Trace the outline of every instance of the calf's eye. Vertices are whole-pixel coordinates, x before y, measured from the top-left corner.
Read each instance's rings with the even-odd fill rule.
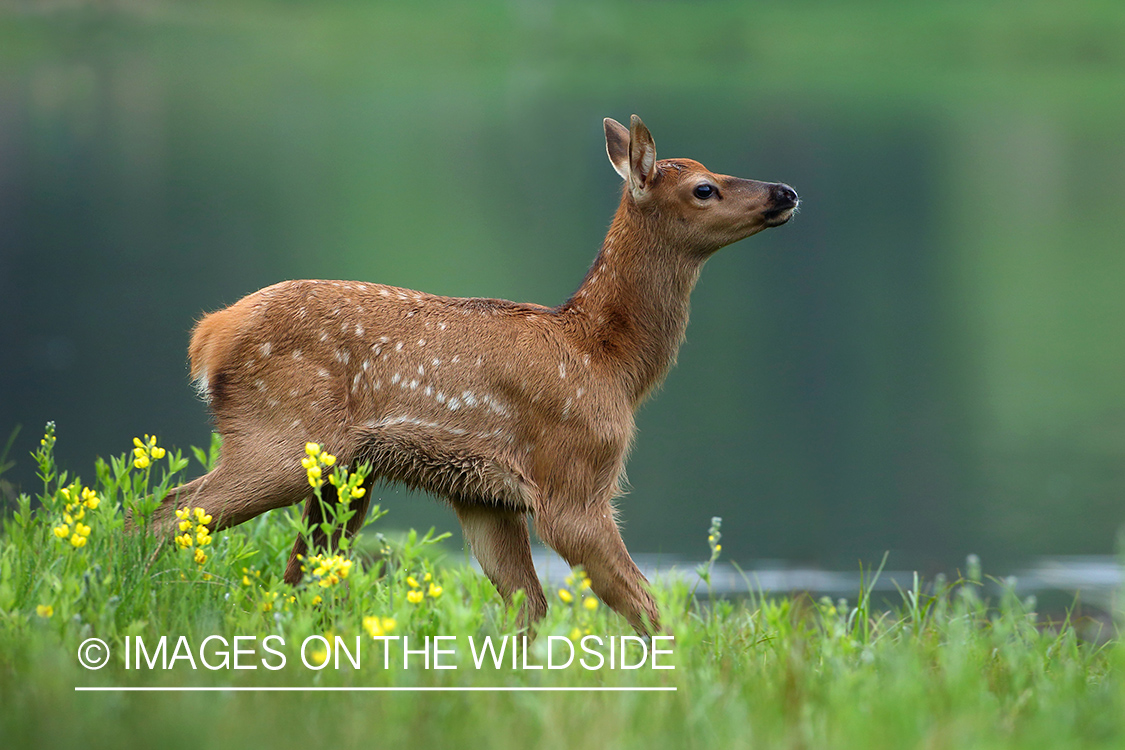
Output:
[[[693,193],[695,197],[701,200],[705,200],[714,196],[717,192],[714,186],[705,183],[699,185],[694,188]]]

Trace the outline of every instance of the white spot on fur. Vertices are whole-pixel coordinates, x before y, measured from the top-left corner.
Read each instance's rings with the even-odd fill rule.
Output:
[[[363,336],[365,330],[362,325],[356,325],[354,331],[355,329],[355,336],[359,337]]]
[[[458,398],[454,396],[449,399],[447,404],[447,408],[454,411],[460,408],[461,402]]]
[[[566,379],[566,365],[564,361],[560,361],[558,365],[558,370],[560,379]]]
[[[505,418],[510,417],[511,413],[507,405],[490,394],[486,394],[480,397],[481,402],[491,411]]]
[[[432,361],[432,365],[435,367],[439,366],[441,363],[440,359],[436,358],[435,357]]]
[[[209,381],[207,371],[206,369],[202,369],[199,375],[194,382],[198,396],[204,401],[209,403],[211,400],[211,396],[209,390]]]
[[[399,341],[397,343],[395,348],[396,352],[402,350],[403,346],[403,342]]]
[[[432,386],[427,385],[425,389],[424,390],[425,395],[428,397],[432,396],[433,392],[433,390]]]
[[[254,382],[255,387],[260,391],[266,391],[266,385],[263,380],[257,378]]]
[[[424,347],[426,343],[426,339],[421,339],[417,342],[419,347]]]
[[[470,391],[467,390],[462,392],[461,396],[467,406],[471,408],[476,406],[478,402],[476,396]]]
[[[442,323],[439,323],[439,329],[443,331],[446,330],[447,326],[448,325],[444,322],[440,322]]]
[[[384,297],[386,297],[390,294],[388,290],[384,288],[380,288],[382,289],[379,289],[379,294]]]
[[[291,353],[292,359],[296,360],[300,360],[303,355],[301,350],[297,349]]]
[[[322,368],[318,368],[317,373],[320,377],[328,377],[331,375],[330,374],[326,369]]]
[[[325,342],[328,338],[328,334],[327,333],[322,331],[319,335],[319,339],[321,342]]]
[[[446,397],[444,393],[439,391],[436,395],[435,398],[439,404],[444,404],[446,401]]]
[[[260,350],[263,357],[267,357],[271,355],[272,346],[270,342],[265,342],[260,346]]]
[[[418,374],[424,376],[425,374],[424,366],[420,364],[417,369]]]
[[[455,355],[452,359],[452,363],[456,364],[457,363],[458,363],[460,359],[460,355]]]
[[[576,389],[575,396],[576,399],[580,399],[585,392],[585,388],[580,387]]]
[[[415,390],[420,382],[416,379],[412,379],[409,384],[409,386],[411,390]]]
[[[370,367],[370,361],[366,359],[365,359],[362,364],[362,369],[366,372]]]

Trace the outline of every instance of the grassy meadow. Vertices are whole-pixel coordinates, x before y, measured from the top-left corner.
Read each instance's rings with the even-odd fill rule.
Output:
[[[43,486],[35,499],[24,494],[3,520],[0,566],[0,742],[10,748],[97,746],[221,747],[260,744],[289,748],[334,743],[382,746],[603,747],[1032,748],[1119,747],[1125,738],[1125,696],[1120,678],[1125,652],[1116,636],[1083,642],[1070,621],[1042,622],[1031,599],[1022,601],[1009,589],[990,597],[975,560],[957,581],[918,582],[890,606],[871,597],[874,570],[852,600],[756,596],[748,574],[747,597],[734,602],[706,596],[707,566],[695,595],[684,583],[654,587],[673,642],[632,640],[629,626],[590,595],[580,570],[550,592],[551,608],[529,649],[514,662],[485,655],[483,640],[519,636],[514,610],[507,610],[489,583],[430,534],[381,534],[386,521],[377,509],[357,542],[306,560],[304,581],[294,588],[279,580],[295,533],[308,533],[296,511],[273,513],[235,529],[212,533],[207,514],[184,508],[174,540],[124,532],[126,509],[142,523],[168,489],[215,461],[218,445],[183,456],[144,435],[127,454],[98,462],[89,480],[62,470],[54,462],[54,426],[50,424],[34,456]],[[344,498],[357,493],[362,476],[311,445],[302,457],[314,493],[330,481]],[[435,643],[444,653],[412,654],[405,669],[397,640],[384,657],[385,636],[409,637],[412,650],[427,637],[454,636]],[[434,691],[461,688],[647,688],[643,691]],[[78,658],[99,659],[86,642],[96,636],[113,654],[99,670],[83,669]],[[237,688],[241,691],[79,692],[77,688]],[[720,533],[700,532],[700,551],[710,548],[712,562],[721,555]],[[346,504],[329,507],[324,532],[348,520]],[[577,658],[558,670],[533,667],[566,663],[569,644],[578,644]],[[411,688],[408,692],[373,691],[368,688]],[[336,689],[284,692],[281,687]]]

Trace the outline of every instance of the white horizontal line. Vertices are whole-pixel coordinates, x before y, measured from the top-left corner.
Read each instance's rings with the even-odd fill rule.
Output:
[[[330,687],[274,686],[260,687],[238,686],[189,686],[179,687],[157,686],[148,687],[140,686],[103,687],[75,686],[75,692],[658,692],[677,691],[677,687],[537,687],[533,686],[523,687],[490,686],[470,687],[443,687],[439,686],[421,687]]]

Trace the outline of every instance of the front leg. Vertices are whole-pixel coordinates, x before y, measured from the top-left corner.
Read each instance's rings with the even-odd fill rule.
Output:
[[[608,606],[624,616],[638,633],[651,634],[660,630],[658,609],[648,590],[648,582],[632,560],[620,535],[609,500],[605,498],[585,506],[579,502],[554,501],[542,503],[536,515],[536,530],[541,539],[554,549],[572,566],[581,565],[589,577],[593,591]]]
[[[520,614],[519,623],[521,627],[530,627],[546,614],[547,602],[542,586],[537,577],[531,555],[529,532],[524,512],[469,503],[458,502],[454,505],[466,539],[482,568],[507,603],[517,591],[523,590],[526,596]]]

